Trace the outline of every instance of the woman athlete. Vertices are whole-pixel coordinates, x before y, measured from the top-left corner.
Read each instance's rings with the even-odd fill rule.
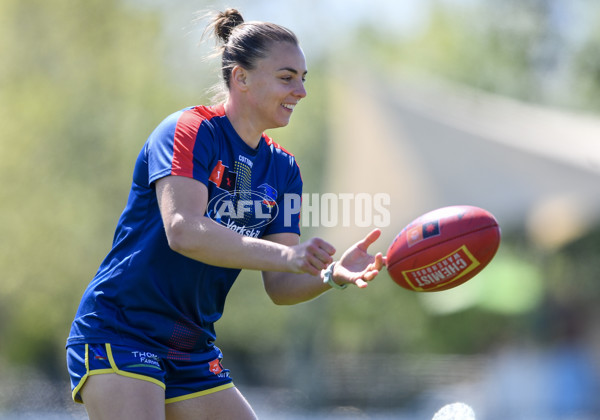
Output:
[[[366,250],[380,235],[379,229],[371,232],[334,262],[335,247],[318,237],[299,243],[299,214],[285,214],[285,196],[302,193],[302,181],[294,157],[264,134],[265,130],[287,125],[295,106],[306,94],[304,83],[307,72],[305,58],[294,33],[278,25],[262,22],[244,22],[238,10],[230,9],[217,15],[209,27],[222,43],[222,74],[228,97],[222,105],[189,107],[170,115],[152,132],[136,160],[129,200],[118,222],[112,247],[83,296],[67,341],[67,359],[74,401],[84,403],[90,419],[256,419],[251,407],[234,385],[228,371],[221,365],[222,353],[215,345],[214,323],[221,317],[226,296],[241,269],[261,270],[266,293],[277,304],[294,304],[314,298],[331,288],[344,288],[350,283],[362,288],[376,276],[385,263],[382,254],[370,255]]]

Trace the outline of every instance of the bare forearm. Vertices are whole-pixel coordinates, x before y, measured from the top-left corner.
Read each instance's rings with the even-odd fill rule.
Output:
[[[167,236],[172,249],[190,258],[212,265],[231,268],[277,271],[286,271],[291,269],[288,263],[287,253],[288,247],[284,245],[260,239],[240,235],[206,217],[202,217],[195,221],[175,221],[172,226],[167,227]]]
[[[298,244],[298,234],[283,233],[269,236],[290,236],[294,240],[279,241],[247,237],[235,232],[205,216],[203,209],[207,208],[208,190],[205,184],[189,178],[178,176],[168,176],[158,180],[156,184],[156,193],[169,245],[173,250],[193,259],[216,266],[228,268],[253,269],[262,271],[308,273],[315,275],[329,263],[335,250],[331,245],[319,238],[314,238],[304,244]]]
[[[273,302],[279,305],[291,305],[296,304],[314,299],[326,291],[330,289],[330,286],[324,283],[322,275],[317,275],[277,272],[263,273],[263,279],[265,282],[265,287],[269,296]]]

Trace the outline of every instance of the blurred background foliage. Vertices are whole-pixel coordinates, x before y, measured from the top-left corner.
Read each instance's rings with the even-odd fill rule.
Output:
[[[176,104],[176,98],[166,82],[168,78],[163,70],[158,15],[141,14],[116,1],[54,1],[9,1],[0,2],[2,57],[3,61],[0,79],[2,119],[1,147],[3,160],[0,170],[4,181],[0,210],[1,242],[0,265],[5,271],[0,289],[0,352],[9,359],[22,363],[33,363],[57,375],[62,354],[59,344],[67,331],[65,321],[72,316],[73,305],[82,291],[81,287],[109,246],[115,218],[119,214],[128,190],[132,156],[139,150],[139,139],[152,128],[152,124]]]
[[[598,101],[598,76],[600,69],[600,60],[597,54],[600,36],[596,23],[600,17],[600,10],[593,2],[582,0],[567,3],[559,0],[510,0],[499,2],[491,0],[459,2],[430,1],[430,13],[424,24],[410,36],[398,41],[398,36],[388,36],[391,30],[370,25],[357,32],[354,41],[366,51],[371,51],[384,70],[433,75],[491,92],[498,93],[530,102],[589,112],[598,112],[600,108]]]
[[[186,106],[211,101],[206,88],[215,82],[218,63],[195,62],[199,71],[179,75],[186,63],[175,48],[183,33],[168,33],[163,9],[144,6],[145,1],[103,0],[1,0],[0,5],[0,176],[4,183],[0,191],[0,360],[9,365],[33,366],[56,379],[65,380],[64,343],[80,296],[110,246],[115,224],[127,197],[134,160],[147,135],[167,114]],[[385,74],[429,75],[530,102],[593,114],[600,114],[600,7],[592,1],[578,1],[580,13],[568,22],[583,21],[576,31],[563,26],[560,1],[529,0],[477,1],[463,2],[429,1],[430,13],[416,29],[398,34],[392,26],[368,22],[345,28],[348,44],[320,50],[310,58],[307,105],[298,107],[289,127],[269,134],[295,154],[302,168],[306,192],[318,192],[326,157],[322,151],[329,137],[327,87],[334,75],[328,71],[330,62],[339,56],[360,54],[362,60]],[[448,314],[431,314],[426,302],[385,280],[363,291],[350,290],[290,308],[273,306],[264,293],[258,273],[244,273],[233,289],[223,321],[216,327],[229,362],[239,359],[241,375],[275,383],[287,380],[274,373],[267,379],[257,365],[243,361],[264,358],[295,366],[298,381],[302,381],[302,365],[320,353],[411,353],[426,352],[472,354],[484,352],[502,340],[543,335],[543,322],[549,322],[545,305],[559,305],[552,296],[565,296],[564,273],[576,273],[582,285],[579,298],[588,303],[598,298],[600,233],[596,230],[558,250],[539,250],[517,231],[508,231],[498,259],[506,262],[486,274],[509,278],[526,273],[533,289],[514,303],[516,310],[480,305]],[[208,6],[208,2],[180,2],[190,12]],[[201,30],[190,35],[199,40]]]

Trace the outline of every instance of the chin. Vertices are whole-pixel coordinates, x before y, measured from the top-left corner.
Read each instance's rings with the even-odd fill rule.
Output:
[[[291,117],[292,116],[288,116],[288,117],[280,121],[282,127],[285,126],[286,126],[290,123]]]
[[[273,122],[272,126],[270,128],[272,129],[284,127],[288,125],[290,121],[288,120],[286,121],[277,121]]]

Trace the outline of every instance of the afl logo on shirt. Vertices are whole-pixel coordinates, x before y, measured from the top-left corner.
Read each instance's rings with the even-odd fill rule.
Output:
[[[263,183],[257,187],[257,191],[251,190],[251,161],[240,154],[240,161],[236,163],[236,171],[232,170],[220,160],[213,169],[209,179],[216,187],[208,203],[206,214],[217,222],[245,236],[258,237],[261,229],[275,219],[279,211],[277,204],[278,191],[268,183]]]
[[[262,192],[252,191],[236,191],[230,192],[226,191],[213,196],[207,205],[207,214],[214,220],[221,224],[246,236],[258,236],[256,229],[266,226],[277,216],[279,210],[277,204],[270,195]]]

